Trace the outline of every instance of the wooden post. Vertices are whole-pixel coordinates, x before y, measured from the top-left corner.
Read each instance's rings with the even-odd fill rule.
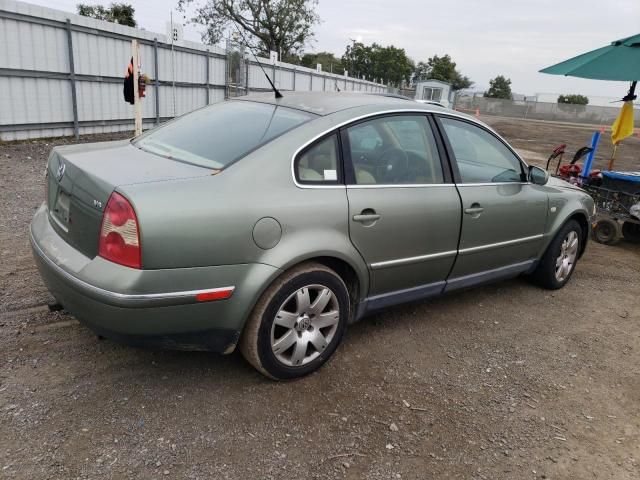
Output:
[[[154,97],[155,99],[155,124],[157,127],[160,123],[159,118],[160,118],[159,114],[160,110],[159,103],[159,75],[158,52],[158,45],[157,38],[154,38],[154,63],[155,85]]]
[[[79,123],[77,103],[77,98],[75,74],[74,59],[72,39],[72,33],[70,19],[66,19],[67,42],[68,46],[69,64],[70,76],[69,76],[71,88],[74,132],[75,139],[79,140]]]
[[[139,79],[138,65],[139,67],[138,43],[136,39],[133,39],[131,44],[133,61],[133,75],[134,97],[134,107],[135,123],[134,136],[139,136],[142,132],[142,120],[141,101],[139,97],[139,87],[138,83]]]

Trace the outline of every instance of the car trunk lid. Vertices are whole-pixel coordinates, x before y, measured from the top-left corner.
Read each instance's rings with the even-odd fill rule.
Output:
[[[119,186],[143,183],[166,181],[209,175],[213,173],[210,169],[180,162],[143,151],[126,141],[121,141],[67,146],[54,148],[49,158],[47,169],[47,203],[51,223],[61,237],[85,255],[91,258],[97,255],[99,234],[104,208],[111,193]]]

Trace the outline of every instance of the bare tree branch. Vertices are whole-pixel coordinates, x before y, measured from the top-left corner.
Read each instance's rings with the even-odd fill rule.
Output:
[[[226,33],[234,30],[233,23],[250,37],[250,43],[259,48],[262,54],[266,54],[271,50],[276,51],[282,56],[298,55],[313,38],[313,28],[320,20],[316,10],[318,0],[178,0],[178,9],[184,12],[190,6],[195,6],[195,14],[191,21],[207,28],[203,34],[203,41],[210,43],[218,43]]]

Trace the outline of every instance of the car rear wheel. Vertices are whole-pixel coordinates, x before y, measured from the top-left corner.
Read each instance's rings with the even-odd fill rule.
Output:
[[[575,268],[581,250],[582,234],[582,230],[579,224],[575,220],[570,220],[562,227],[550,244],[532,275],[532,279],[539,285],[548,289],[558,289],[563,287],[569,280]]]
[[[307,375],[322,366],[334,352],[342,339],[350,313],[350,304],[348,290],[342,279],[332,270],[318,263],[307,263],[295,267],[278,278],[264,293],[258,302],[248,321],[240,341],[240,349],[245,359],[263,374],[274,379],[290,379]]]

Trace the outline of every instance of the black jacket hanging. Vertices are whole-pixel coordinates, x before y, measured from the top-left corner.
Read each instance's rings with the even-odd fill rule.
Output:
[[[135,103],[134,95],[133,70],[133,56],[128,67],[126,75],[124,79],[123,93],[125,101],[131,104]]]

